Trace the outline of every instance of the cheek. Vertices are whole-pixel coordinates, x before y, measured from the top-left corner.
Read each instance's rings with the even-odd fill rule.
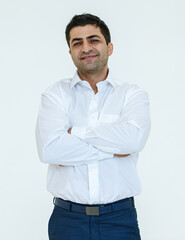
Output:
[[[77,54],[78,53],[75,52],[71,53],[71,57],[73,60],[73,61],[78,59]]]
[[[102,55],[107,58],[109,55],[109,53],[108,48],[106,48],[102,51]]]

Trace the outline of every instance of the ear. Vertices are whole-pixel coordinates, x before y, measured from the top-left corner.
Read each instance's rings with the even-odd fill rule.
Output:
[[[71,50],[69,48],[69,53],[71,56]]]
[[[111,56],[113,52],[113,45],[110,41],[110,43],[108,43],[108,55]]]

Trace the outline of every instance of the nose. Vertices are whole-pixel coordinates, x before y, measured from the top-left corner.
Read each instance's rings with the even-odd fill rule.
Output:
[[[92,48],[90,44],[86,41],[84,41],[82,45],[82,50],[81,48],[82,52],[86,53],[90,51],[91,49],[92,51]]]

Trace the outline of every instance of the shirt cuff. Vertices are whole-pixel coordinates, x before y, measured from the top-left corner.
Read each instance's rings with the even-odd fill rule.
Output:
[[[79,126],[74,126],[73,128],[72,126],[71,133],[71,134],[80,138],[83,139],[85,138],[86,131],[87,127]]]

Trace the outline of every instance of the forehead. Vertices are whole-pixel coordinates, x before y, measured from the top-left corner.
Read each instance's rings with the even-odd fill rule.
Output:
[[[89,36],[93,35],[97,35],[101,38],[104,38],[103,34],[101,33],[100,28],[95,26],[96,25],[87,25],[83,26],[78,26],[71,29],[70,34],[70,40],[71,42],[73,38],[87,38]]]

